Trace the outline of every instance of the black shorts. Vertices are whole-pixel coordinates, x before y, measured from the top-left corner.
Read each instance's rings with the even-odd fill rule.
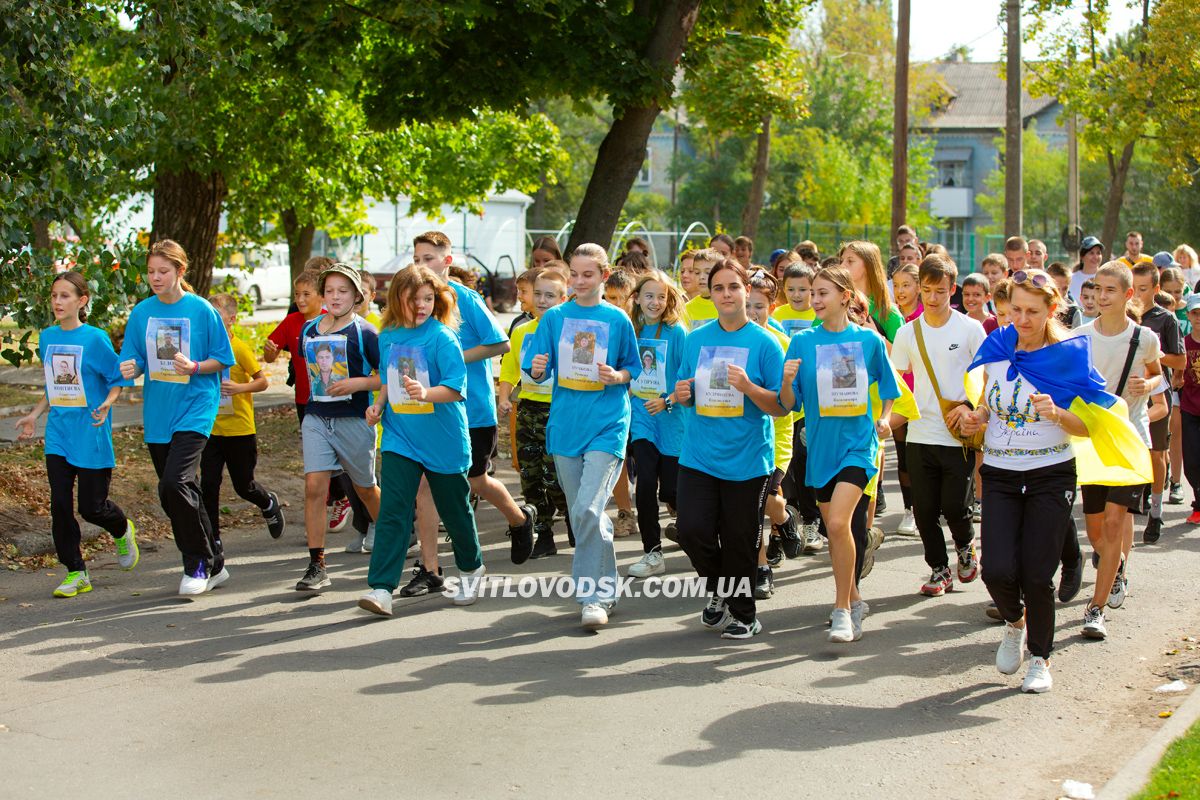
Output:
[[[785,471],[778,468],[776,468],[768,480],[766,488],[766,496],[772,496],[778,494],[785,476]]]
[[[1103,513],[1108,503],[1123,505],[1133,514],[1145,514],[1145,502],[1149,488],[1149,484],[1134,486],[1118,486],[1086,485],[1082,486],[1082,499],[1083,511],[1085,515]]]
[[[817,503],[827,503],[831,501],[837,483],[849,483],[855,485],[861,490],[865,489],[869,481],[865,471],[862,467],[854,466],[847,466],[842,469],[824,486],[816,489]]]
[[[470,479],[483,475],[489,470],[491,457],[498,443],[496,426],[469,428],[469,436],[471,448],[471,464],[467,474]]]
[[[1158,421],[1149,423],[1148,429],[1151,441],[1150,450],[1155,451],[1166,451],[1169,449],[1170,431],[1170,415],[1169,413]]]

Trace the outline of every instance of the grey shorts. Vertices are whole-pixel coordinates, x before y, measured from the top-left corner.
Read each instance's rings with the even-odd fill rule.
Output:
[[[301,427],[305,473],[344,471],[355,486],[367,488],[375,486],[375,431],[362,417],[338,417],[326,418],[307,413]]]

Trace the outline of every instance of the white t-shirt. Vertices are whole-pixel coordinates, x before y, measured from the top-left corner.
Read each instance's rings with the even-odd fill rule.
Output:
[[[1068,433],[1057,423],[1042,420],[1033,407],[1031,396],[1039,390],[1018,374],[1015,380],[1008,380],[1009,361],[1005,360],[986,364],[987,376],[983,399],[990,412],[984,440],[984,464],[1002,469],[1022,471],[1040,468],[1064,462],[1074,457]]]
[[[936,328],[928,324],[924,315],[900,328],[894,340],[891,356],[894,366],[902,373],[912,370],[914,378],[914,396],[922,417],[908,423],[907,440],[916,443],[955,447],[962,446],[946,428],[939,403],[921,357],[913,326],[920,322],[927,352],[944,400],[966,401],[964,377],[986,335],[980,323],[957,311],[951,311],[947,322]]]
[[[1070,296],[1077,304],[1081,304],[1080,293],[1083,284],[1088,280],[1094,278],[1096,273],[1088,274],[1082,270],[1078,270],[1072,274],[1068,292]]]
[[[1146,377],[1146,365],[1158,361],[1162,355],[1157,335],[1150,329],[1128,321],[1124,331],[1111,337],[1102,335],[1095,329],[1098,320],[1069,332],[1073,336],[1087,336],[1091,338],[1092,364],[1105,378],[1108,391],[1115,393],[1123,372],[1134,330],[1140,328],[1139,343],[1128,377]],[[1128,407],[1130,421],[1148,447],[1150,443],[1147,408],[1149,395],[1135,396],[1129,393],[1128,379],[1122,396]]]

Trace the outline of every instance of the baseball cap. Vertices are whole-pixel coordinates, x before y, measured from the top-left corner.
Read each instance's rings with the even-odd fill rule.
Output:
[[[1189,312],[1196,308],[1200,308],[1200,293],[1194,293],[1189,295],[1186,304],[1186,311]]]
[[[1082,242],[1079,251],[1081,255],[1087,252],[1097,246],[1102,246],[1101,240],[1094,236],[1086,236]]]
[[[323,295],[327,277],[334,274],[341,275],[349,280],[351,284],[355,289],[356,295],[355,305],[361,304],[365,298],[361,289],[361,280],[359,271],[352,266],[342,262],[336,262],[321,272],[319,276],[317,285],[318,293]]]
[[[1153,256],[1152,263],[1160,270],[1172,267],[1178,268],[1179,264],[1175,262],[1172,254],[1165,251],[1160,251]]]
[[[772,251],[770,255],[769,262],[773,266],[778,258],[788,252],[787,250],[783,249],[777,249]]]

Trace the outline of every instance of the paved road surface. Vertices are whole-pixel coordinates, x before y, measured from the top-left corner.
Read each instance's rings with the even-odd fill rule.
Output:
[[[862,642],[834,647],[824,636],[833,587],[825,554],[785,563],[777,596],[759,606],[765,634],[747,643],[726,642],[698,625],[699,600],[624,599],[608,628],[593,634],[579,629],[577,606],[559,599],[487,599],[461,610],[440,596],[397,601],[395,619],[373,618],[353,607],[366,582],[367,557],[339,552],[345,535],[331,536],[333,590],[312,598],[291,590],[306,562],[293,494],[293,525],[278,543],[258,529],[226,532],[233,579],[224,587],[194,603],[177,599],[178,557],[169,541],[132,573],[121,573],[107,555],[94,564],[95,592],[68,602],[49,598],[56,576],[0,572],[0,746],[5,766],[4,795],[16,798],[59,797],[64,790],[91,798],[175,796],[232,798],[409,796],[498,797],[620,796],[877,798],[882,797],[1054,798],[1066,777],[1101,785],[1161,724],[1156,712],[1180,702],[1154,695],[1167,648],[1200,631],[1195,575],[1200,571],[1200,532],[1182,529],[1183,507],[1173,506],[1161,545],[1139,548],[1130,565],[1131,593],[1124,609],[1110,613],[1110,639],[1097,643],[1078,638],[1082,600],[1060,613],[1053,693],[1026,697],[992,666],[999,630],[982,617],[986,591],[979,581],[938,600],[918,597],[915,589],[927,574],[917,539],[889,538],[863,591],[873,606]],[[481,513],[486,560],[494,575],[558,575],[569,571],[569,554],[512,568],[497,513]],[[621,574],[641,553],[635,539],[617,541]],[[688,574],[687,557],[671,545],[666,561],[672,574]]]

